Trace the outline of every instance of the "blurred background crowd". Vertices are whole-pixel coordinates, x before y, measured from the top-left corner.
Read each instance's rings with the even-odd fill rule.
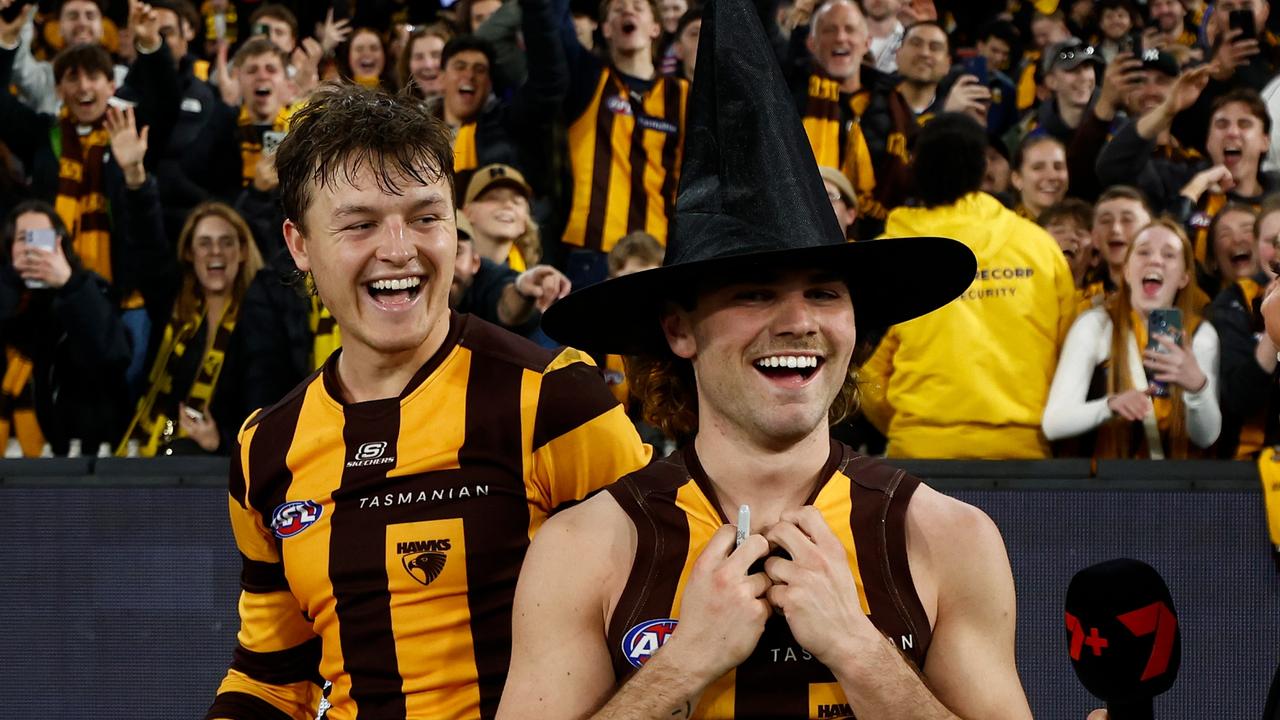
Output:
[[[695,0],[338,0],[327,2],[229,0],[0,0],[0,438],[7,457],[228,453],[238,427],[254,409],[275,403],[341,345],[341,332],[284,250],[274,152],[311,90],[327,80],[377,86],[423,104],[453,131],[459,235],[451,304],[547,345],[539,314],[567,290],[660,265],[679,181],[686,106],[703,15]],[[933,458],[1251,458],[1278,438],[1277,349],[1263,332],[1261,302],[1275,282],[1280,199],[1280,136],[1269,111],[1280,108],[1280,22],[1265,0],[757,0],[758,12],[795,99],[837,223],[851,242],[916,235],[952,236],[973,248],[980,266],[970,290],[936,314],[891,328],[861,328],[862,411],[836,427],[838,436],[872,453]],[[668,445],[642,418],[643,399],[629,396],[623,357],[598,357],[597,363],[650,442]]]

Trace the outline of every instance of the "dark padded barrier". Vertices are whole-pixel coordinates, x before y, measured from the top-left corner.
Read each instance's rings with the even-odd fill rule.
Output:
[[[0,527],[0,615],[6,622],[0,649],[0,689],[7,702],[5,717],[46,719],[98,717],[168,720],[202,716],[229,661],[238,624],[235,615],[239,566],[226,519],[225,461],[183,458],[149,460],[0,461],[0,502],[7,519]],[[1099,463],[1095,475],[1087,461],[960,463],[915,461],[901,464],[946,492],[984,509],[998,524],[1008,545],[1018,594],[1018,659],[1021,676],[1037,719],[1082,720],[1095,703],[1078,684],[1066,659],[1061,600],[1072,573],[1094,562],[1124,556],[1145,560],[1165,576],[1177,606],[1183,631],[1183,667],[1178,684],[1155,704],[1157,719],[1261,719],[1266,692],[1280,658],[1280,578],[1269,556],[1256,471],[1245,463]]]

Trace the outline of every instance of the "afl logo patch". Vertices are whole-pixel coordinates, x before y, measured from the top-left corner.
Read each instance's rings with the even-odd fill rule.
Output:
[[[295,536],[316,522],[322,514],[322,507],[314,501],[306,500],[304,501],[292,501],[284,503],[278,506],[273,513],[271,527],[274,535],[282,540]]]
[[[625,635],[621,644],[621,649],[625,657],[630,664],[637,668],[641,667],[668,640],[678,624],[676,619],[665,618],[645,621],[632,627]]]

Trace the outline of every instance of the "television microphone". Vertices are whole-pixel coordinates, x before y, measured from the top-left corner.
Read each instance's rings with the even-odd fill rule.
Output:
[[[1133,559],[1115,559],[1091,566],[1076,573],[1068,587],[1065,604],[1065,618],[1068,653],[1077,676],[1089,692],[1106,703],[1110,720],[1153,720],[1153,698],[1171,687],[1176,677],[1180,662],[1181,644],[1177,618],[1169,590],[1160,575],[1149,565]]]

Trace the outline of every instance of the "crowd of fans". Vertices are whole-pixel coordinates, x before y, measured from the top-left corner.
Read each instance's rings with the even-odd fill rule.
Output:
[[[544,344],[539,313],[575,287],[660,265],[680,176],[687,95],[695,70],[702,9],[692,0],[433,0],[293,2],[154,0],[0,0],[0,405],[0,436],[6,456],[221,453],[250,412],[277,401],[341,345],[341,333],[283,246],[281,201],[273,153],[308,94],[322,82],[363,83],[423,103],[453,130],[459,241],[451,304]],[[864,411],[836,432],[870,451],[910,457],[1252,457],[1277,438],[1276,349],[1263,333],[1259,305],[1274,281],[1280,218],[1280,134],[1269,111],[1280,108],[1280,24],[1265,0],[1035,0],[757,0],[758,13],[793,93],[838,224],[852,242],[925,234],[955,237],[979,256],[978,277],[961,298],[929,316],[891,328],[860,327]],[[596,364],[652,442],[661,443],[628,393],[624,358],[600,357]]]

